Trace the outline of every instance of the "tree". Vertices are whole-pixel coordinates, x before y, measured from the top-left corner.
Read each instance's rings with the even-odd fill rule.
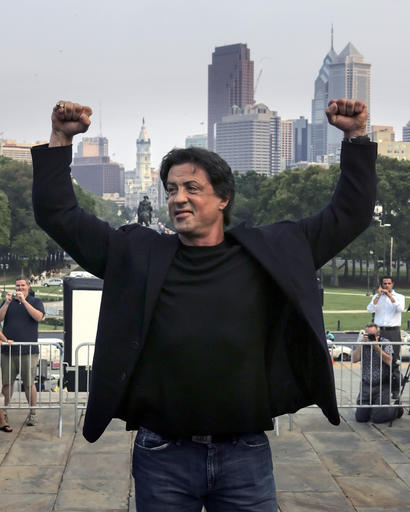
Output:
[[[0,157],[0,247],[3,258],[6,254],[11,267],[18,267],[22,258],[38,271],[51,266],[55,267],[63,262],[63,250],[43,232],[38,228],[33,215],[31,194],[32,184],[32,165],[8,158]],[[114,202],[106,201],[83,189],[74,183],[74,189],[80,206],[89,213],[98,215],[104,220],[117,227],[126,222],[122,213],[118,216],[119,208]]]
[[[235,195],[234,204],[232,212],[232,224],[234,225],[240,222],[245,222],[250,225],[253,225],[257,223],[257,211],[259,207],[261,187],[268,178],[264,175],[260,175],[254,171],[243,174],[235,173]]]
[[[9,205],[8,198],[4,191],[0,190],[0,246],[9,246],[10,238],[11,216]]]

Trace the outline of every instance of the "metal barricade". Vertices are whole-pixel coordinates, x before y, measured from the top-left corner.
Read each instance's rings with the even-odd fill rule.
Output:
[[[92,368],[92,360],[94,351],[95,343],[85,342],[78,345],[75,350],[75,364],[74,368],[75,374],[75,379],[74,418],[74,426],[75,432],[77,432],[79,420],[78,413],[80,409],[86,409],[89,392],[90,376],[90,372]],[[85,372],[85,391],[81,391],[83,395],[80,402],[80,351],[84,352],[86,348],[86,355],[82,354],[81,361]]]
[[[393,364],[387,367],[387,373],[380,372],[381,377],[376,386],[379,398],[374,404],[363,403],[361,388],[363,374],[362,353],[360,360],[356,362],[352,362],[352,354],[357,347],[363,347],[367,345],[382,345],[401,346],[401,353],[408,353],[408,344],[402,341],[366,342],[349,340],[341,343],[336,341],[332,342],[328,341],[329,352],[332,358],[334,371],[337,405],[339,409],[382,408],[402,408],[410,409],[410,384],[406,387],[409,382],[410,366],[410,360],[405,361],[401,358],[397,361],[400,374],[399,379],[399,397],[390,399],[392,395],[392,384]],[[371,350],[370,357],[370,366],[383,368],[381,353],[376,355]],[[383,390],[389,393],[389,403],[382,403]],[[288,414],[289,430],[293,430],[293,414]],[[372,395],[374,387],[369,386],[370,390],[369,402],[373,402]],[[312,405],[308,408],[317,408],[317,405]]]
[[[9,404],[3,408],[8,409],[58,409],[58,437],[62,438],[63,366],[63,346],[60,342],[40,341],[29,343],[15,342],[9,345],[2,343],[0,354],[0,368],[1,364],[8,375],[8,380],[2,374],[2,387],[4,392],[4,386],[8,387]],[[35,378],[33,382],[31,371],[28,372],[28,383],[22,381],[22,367],[23,357],[29,369],[36,364]],[[35,386],[36,398],[36,403],[31,405],[32,401],[33,385]],[[16,367],[13,374],[11,366]],[[10,377],[16,373],[16,379]]]
[[[399,360],[400,380],[400,388],[402,392],[399,403],[381,403],[382,389],[383,384],[380,378],[380,403],[370,404],[357,403],[362,379],[362,362],[352,363],[351,354],[357,346],[370,345],[378,345],[378,342],[349,341],[344,343],[351,348],[350,353],[340,348],[341,344],[337,342],[328,342],[329,351],[334,363],[334,370],[337,404],[339,408],[350,408],[401,407],[410,408],[410,385],[406,390],[405,385],[409,377],[409,367],[410,363]],[[79,410],[86,408],[89,392],[90,374],[95,343],[84,342],[78,345],[75,351],[75,365],[73,369],[75,373],[75,412],[74,417],[75,429],[77,433],[79,418]],[[80,350],[86,350],[86,355],[81,357],[85,373],[86,390],[81,392],[79,388],[80,364]],[[395,345],[408,346],[403,342],[389,342],[381,345]],[[391,388],[392,366],[389,367],[389,392],[391,396]],[[279,435],[279,425],[278,418],[274,418],[276,435]],[[293,423],[292,415],[289,415],[290,431]],[[381,365],[382,354],[375,363]],[[317,407],[315,404],[309,407]]]
[[[379,401],[371,405],[362,403],[362,400],[357,401],[360,392],[363,375],[363,361],[362,353],[359,362],[353,362],[351,355],[358,346],[361,347],[375,345],[392,345],[390,346],[399,345],[405,348],[407,347],[407,343],[397,341],[375,342],[348,341],[344,344],[352,349],[350,354],[340,350],[340,343],[334,342],[328,342],[329,351],[334,362],[334,372],[336,389],[336,393],[338,408],[383,407],[410,407],[410,386],[406,390],[405,386],[408,380],[409,367],[409,363],[399,359],[398,361],[400,398],[400,403],[382,403],[382,391],[388,387],[390,397],[392,393],[392,377],[394,368],[393,364],[389,366],[383,363],[382,353],[375,355],[373,350],[370,353],[370,366],[372,370],[378,372],[380,376],[376,384],[380,397]],[[370,402],[372,402],[372,392],[374,385],[370,387]],[[333,357],[337,352],[338,358]],[[383,373],[383,367],[386,368]]]

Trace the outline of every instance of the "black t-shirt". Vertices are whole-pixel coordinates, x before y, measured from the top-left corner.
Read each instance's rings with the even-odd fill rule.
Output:
[[[20,301],[13,299],[9,305],[3,323],[3,332],[7,338],[17,342],[25,342],[29,343],[38,341],[38,322],[33,319],[27,311],[25,307]],[[44,306],[41,300],[28,294],[26,300],[31,306],[45,314]],[[12,347],[12,353],[16,354],[20,353],[21,347],[21,354],[30,354],[30,346]],[[3,346],[2,353],[9,353],[9,347]],[[31,353],[38,353],[38,347],[32,346]],[[0,307],[5,303],[3,302]]]
[[[145,346],[131,383],[127,428],[134,429],[143,426],[159,433],[177,436],[255,432],[272,429],[265,363],[265,347],[270,327],[274,321],[274,300],[270,296],[271,280],[257,262],[238,244],[226,240],[221,244],[211,247],[185,246],[181,244],[169,269],[157,303]]]

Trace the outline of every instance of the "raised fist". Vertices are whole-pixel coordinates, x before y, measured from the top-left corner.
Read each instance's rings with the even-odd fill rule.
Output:
[[[50,141],[50,147],[56,146],[71,145],[73,136],[79,133],[83,133],[87,131],[91,123],[90,118],[92,114],[92,110],[89,106],[85,106],[69,101],[60,100],[53,109],[51,117],[52,123],[52,131]]]
[[[368,113],[366,104],[362,100],[346,99],[334,99],[329,102],[326,112],[327,117],[330,124],[342,130],[347,138],[366,135],[366,128]]]

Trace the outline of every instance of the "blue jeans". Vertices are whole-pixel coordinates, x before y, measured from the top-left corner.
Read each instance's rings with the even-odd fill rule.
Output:
[[[233,437],[230,441],[206,444],[185,440],[171,440],[142,427],[138,431],[135,441],[133,456],[133,475],[135,482],[136,512],[201,512],[203,505],[208,512],[277,512],[276,496],[271,453],[266,433],[250,434]]]

